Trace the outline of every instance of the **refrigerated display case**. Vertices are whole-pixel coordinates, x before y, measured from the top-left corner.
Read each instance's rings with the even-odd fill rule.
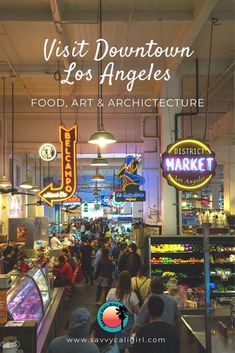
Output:
[[[47,267],[46,265],[42,267],[38,266],[39,265],[35,265],[30,269],[29,269],[27,273],[23,273],[16,269],[13,270],[9,273],[11,277],[13,284],[19,277],[26,276],[32,278],[39,290],[40,291],[43,303],[44,311],[46,310],[48,306],[51,299],[51,294],[48,277],[47,271]]]
[[[20,276],[15,279],[11,287],[8,292],[7,299],[7,306],[10,317],[14,320],[36,320],[39,324],[42,319],[44,314],[44,310],[42,297],[39,288],[33,279],[27,275],[23,275],[25,276]]]
[[[149,238],[149,255],[150,273],[152,277],[156,276],[161,277],[166,284],[171,277],[175,278],[180,286],[185,286],[192,297],[201,297],[204,290],[204,268],[203,245],[203,236],[172,236],[170,237],[156,236]],[[225,236],[210,236],[210,276],[211,298],[215,299],[220,302],[227,302],[228,299],[235,296],[235,237],[230,235]]]
[[[36,266],[36,264],[33,268],[28,271],[27,275],[33,278],[37,285],[40,291],[42,298],[44,309],[45,310],[47,308],[51,298],[50,290],[49,286],[49,282],[46,276],[47,271],[46,270],[46,266],[42,267]]]

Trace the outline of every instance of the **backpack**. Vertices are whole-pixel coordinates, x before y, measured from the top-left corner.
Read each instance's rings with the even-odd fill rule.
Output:
[[[139,287],[138,288],[137,281],[137,276],[135,280],[136,286],[136,287],[134,291],[137,296],[137,297],[139,301],[139,306],[141,307],[143,303],[144,300],[141,293],[140,289],[143,285],[148,279],[148,278],[145,279]]]

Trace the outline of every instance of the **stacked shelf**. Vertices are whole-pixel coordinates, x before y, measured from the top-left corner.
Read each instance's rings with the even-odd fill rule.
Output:
[[[176,278],[181,285],[185,285],[189,288],[196,289],[203,286],[204,281],[203,236],[174,236],[170,237],[158,236],[149,238],[149,254],[150,272],[152,277],[159,276],[166,282],[172,277]],[[211,279],[212,297],[227,296],[235,296],[235,237],[229,235],[227,236],[210,236],[210,265]]]

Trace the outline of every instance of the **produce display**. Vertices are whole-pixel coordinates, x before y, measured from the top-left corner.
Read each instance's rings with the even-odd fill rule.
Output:
[[[176,275],[176,273],[174,272],[168,271],[164,271],[162,274],[162,278],[169,277],[175,277]]]
[[[160,244],[158,245],[151,245],[151,252],[180,252],[193,251],[197,251],[192,244]]]
[[[190,264],[203,263],[204,260],[203,259],[199,259],[194,257],[191,257],[187,259],[177,258],[166,257],[162,257],[156,258],[157,257],[152,257],[151,262],[153,264]]]
[[[232,251],[230,252],[235,252],[235,246],[227,247],[227,246],[225,247],[221,245],[211,245],[210,247],[210,251],[213,252],[213,251],[217,252],[221,252],[225,251],[225,252],[227,251],[228,252]]]
[[[163,253],[170,252],[174,253],[183,252],[201,252],[203,251],[203,247],[199,244],[158,244],[156,245],[151,245],[150,250],[153,253],[158,252]],[[235,247],[225,247],[221,245],[211,245],[210,247],[210,251],[213,252],[235,252]]]
[[[204,287],[204,272],[203,241],[203,237],[178,236],[172,237],[172,243],[169,244],[169,238],[152,236],[149,242],[149,258],[152,277],[161,277],[165,284],[170,280],[176,280],[178,284],[178,290],[187,293],[187,301],[197,302],[196,307],[201,306],[203,301],[201,297],[202,290]],[[235,262],[235,237],[231,236],[210,236],[210,259],[211,269],[210,273],[211,281],[211,297],[218,300],[224,296],[230,297],[235,295],[235,286],[234,282],[235,276],[235,270],[234,266]]]

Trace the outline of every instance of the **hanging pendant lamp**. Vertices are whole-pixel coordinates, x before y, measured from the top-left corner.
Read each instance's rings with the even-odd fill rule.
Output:
[[[6,122],[6,95],[5,82],[5,78],[3,78],[3,175],[1,179],[0,180],[0,188],[10,188],[12,185],[11,181],[6,177],[6,172],[5,168],[6,160]]]
[[[104,176],[100,174],[98,166],[96,169],[96,174],[94,176],[93,175],[91,179],[94,181],[100,182],[105,180]]]
[[[20,184],[20,187],[24,189],[32,189],[33,185],[29,182],[28,177],[28,157],[26,152],[26,167],[25,165],[26,169],[26,180]]]
[[[97,131],[90,136],[88,143],[93,144],[100,145],[98,146],[103,147],[107,144],[111,144],[117,142],[112,133],[109,132],[105,129],[103,120],[103,87],[100,83],[99,81],[100,77],[101,76],[103,71],[102,66],[102,61],[101,59],[98,63],[98,99],[102,104],[98,105],[97,106],[98,109],[97,114]],[[102,0],[100,0],[99,3],[99,37],[102,38]],[[102,57],[103,52],[102,47],[102,42],[100,48],[99,52],[99,56]]]
[[[107,131],[103,128],[102,130],[99,130],[94,133],[91,135],[89,140],[88,143],[92,144],[96,144],[100,146],[100,147],[104,147],[106,144],[110,144],[115,143],[117,142],[114,137],[111,133]]]
[[[99,148],[98,150],[97,157],[93,159],[90,165],[98,167],[101,166],[108,166],[109,164],[107,160],[108,159],[106,159],[102,157]]]

